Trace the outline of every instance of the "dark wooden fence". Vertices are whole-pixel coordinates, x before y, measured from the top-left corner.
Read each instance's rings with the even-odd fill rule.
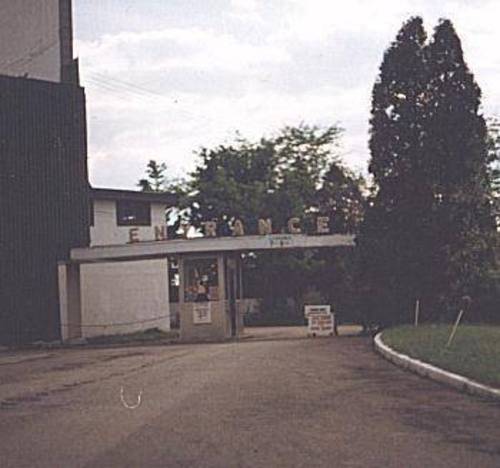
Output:
[[[0,76],[0,344],[26,343],[41,340],[49,341],[60,338],[57,263],[68,259],[69,248],[89,245],[88,180],[87,175],[85,98],[83,89],[74,85]]]

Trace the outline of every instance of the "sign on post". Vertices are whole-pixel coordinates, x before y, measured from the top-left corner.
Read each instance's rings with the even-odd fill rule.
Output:
[[[313,337],[318,336],[334,336],[334,315],[331,311],[330,305],[305,305],[305,315],[308,320],[308,335]]]

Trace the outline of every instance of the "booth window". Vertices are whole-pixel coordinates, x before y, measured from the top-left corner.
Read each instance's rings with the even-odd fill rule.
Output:
[[[217,258],[204,258],[202,259],[194,259],[186,260],[184,266],[184,302],[196,302],[219,301]]]
[[[117,224],[119,226],[128,226],[132,225],[137,226],[151,226],[151,211],[149,202],[125,200],[119,200],[116,202]]]

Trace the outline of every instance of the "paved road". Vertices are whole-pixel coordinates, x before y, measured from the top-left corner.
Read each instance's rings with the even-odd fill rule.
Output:
[[[97,350],[72,350],[29,353],[10,357],[0,354],[0,466],[5,467],[256,467],[440,467],[476,467],[500,466],[500,405],[474,399],[401,371],[373,354],[369,339],[340,337],[321,339],[283,339],[222,344]],[[142,404],[135,410],[125,408],[119,396],[123,386],[125,399],[131,406],[142,389]]]

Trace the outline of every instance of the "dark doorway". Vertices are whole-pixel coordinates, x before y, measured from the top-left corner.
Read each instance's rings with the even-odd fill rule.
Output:
[[[238,264],[236,259],[230,257],[226,259],[225,265],[226,275],[226,295],[228,302],[229,312],[230,316],[231,332],[231,336],[236,336],[238,327],[237,322],[237,306],[236,302],[238,295],[237,287],[238,287],[237,275],[238,271]]]

